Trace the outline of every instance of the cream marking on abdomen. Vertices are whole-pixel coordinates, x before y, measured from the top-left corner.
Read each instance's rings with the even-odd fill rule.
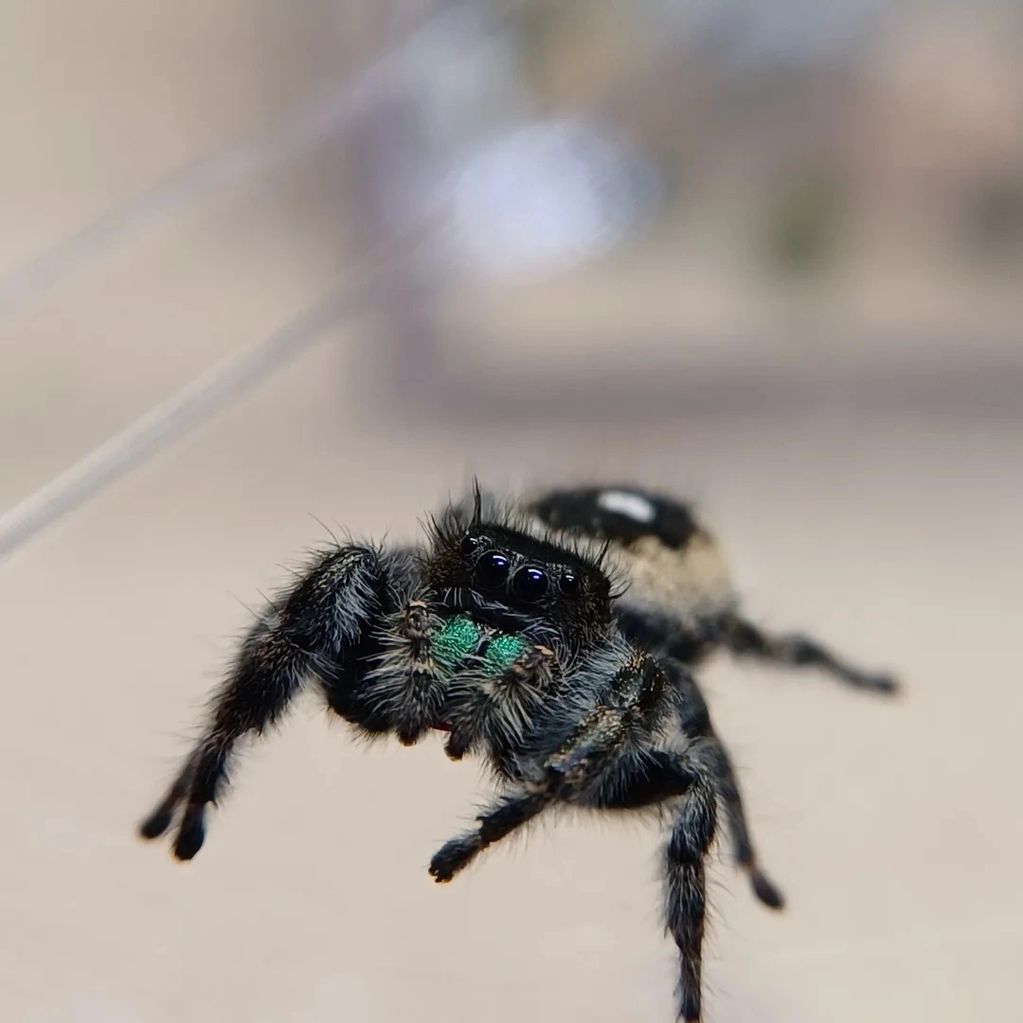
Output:
[[[717,544],[711,536],[701,531],[695,534],[683,549],[672,549],[653,537],[644,537],[630,545],[612,544],[609,553],[610,563],[631,583],[623,599],[624,603],[653,610],[671,610],[683,619],[712,616],[732,609],[737,601],[728,566]]]

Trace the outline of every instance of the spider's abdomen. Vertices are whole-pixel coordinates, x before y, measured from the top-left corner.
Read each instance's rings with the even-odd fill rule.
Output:
[[[647,538],[653,538],[667,548],[678,550],[685,548],[699,528],[688,506],[674,499],[630,486],[606,486],[577,488],[547,492],[529,501],[530,510],[552,528],[572,534],[580,534],[597,539],[608,539],[625,546]]]
[[[676,499],[632,486],[583,487],[548,492],[527,501],[526,508],[549,528],[574,536],[608,543],[608,565],[628,582],[628,588],[616,605],[622,610],[633,608],[645,614],[658,613],[692,627],[732,609],[735,603],[734,589],[726,561],[715,539],[696,521],[689,507]]]

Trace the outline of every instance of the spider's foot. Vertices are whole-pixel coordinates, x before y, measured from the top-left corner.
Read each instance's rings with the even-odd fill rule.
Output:
[[[450,840],[434,855],[429,868],[430,875],[439,883],[445,883],[449,881],[472,860],[480,848],[479,838],[475,833]]]
[[[139,836],[147,840],[152,840],[162,835],[169,828],[173,818],[173,810],[163,807],[159,807],[139,824],[137,831]]]
[[[181,861],[187,861],[193,858],[203,845],[205,837],[205,827],[204,814],[202,810],[186,813],[183,820],[173,847],[174,856]]]
[[[466,735],[453,730],[450,737],[446,743],[444,749],[445,753],[451,760],[458,761],[462,759],[469,750],[471,743]]]
[[[397,726],[395,733],[401,745],[405,747],[410,747],[416,744],[421,737],[423,729],[418,723],[402,723]]]
[[[771,909],[780,910],[784,908],[785,902],[782,892],[758,867],[753,867],[750,871],[750,880],[753,891],[760,902]]]
[[[683,1003],[678,1014],[678,1023],[700,1023],[700,1013],[699,1000],[691,995],[683,998]]]
[[[869,689],[881,694],[892,695],[897,694],[900,690],[900,684],[894,676],[882,673],[866,675],[862,677],[861,685],[865,688]]]

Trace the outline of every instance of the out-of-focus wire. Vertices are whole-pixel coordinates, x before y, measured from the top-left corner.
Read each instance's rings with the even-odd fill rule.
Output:
[[[366,281],[342,285],[259,343],[219,363],[166,400],[158,404],[126,428],[118,432],[7,512],[0,514],[0,560],[114,480],[145,461],[151,454],[205,421],[323,337],[330,325],[354,313],[367,294]]]
[[[423,210],[419,223],[405,224],[402,238],[382,237],[370,241],[378,256],[365,262],[354,280],[352,275],[307,310],[258,343],[221,362],[107,440],[0,517],[0,560],[167,444],[208,419],[323,336],[330,325],[352,315],[368,303],[398,245],[409,244],[433,210]],[[370,107],[409,66],[415,66],[451,18],[461,17],[457,4],[422,22],[409,36],[368,65],[339,91],[299,109],[289,120],[259,138],[204,159],[102,217],[0,282],[0,315],[18,310],[53,283],[140,229],[220,190],[267,174],[336,136],[350,121]],[[513,0],[498,9],[502,16],[513,13],[519,4]]]

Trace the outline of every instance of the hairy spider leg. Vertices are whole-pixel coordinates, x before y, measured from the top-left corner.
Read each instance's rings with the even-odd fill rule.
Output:
[[[670,659],[662,659],[662,664],[679,698],[678,711],[680,730],[688,736],[708,739],[707,754],[714,767],[717,791],[724,808],[736,862],[748,875],[753,892],[762,903],[771,909],[781,909],[784,905],[784,898],[780,890],[760,866],[747,820],[743,800],[731,758],[724,744],[714,729],[705,699],[694,676],[683,664]]]
[[[631,608],[620,622],[628,639],[668,655],[661,658],[661,663],[678,697],[678,722],[683,735],[710,739],[709,750],[715,767],[718,794],[723,806],[737,864],[747,873],[754,895],[768,908],[779,909],[784,906],[784,898],[780,890],[762,869],[758,861],[733,763],[727,749],[713,727],[708,706],[696,679],[686,665],[693,659],[698,660],[704,644],[696,642],[669,618],[661,614]],[[676,652],[693,653],[693,658],[678,657]]]
[[[667,927],[675,941],[680,953],[680,974],[678,988],[680,1018],[690,1023],[700,1020],[702,948],[706,913],[705,859],[716,833],[716,793],[710,771],[695,771],[692,786],[680,802],[664,853],[665,889],[665,918]]]
[[[482,826],[448,842],[433,859],[429,872],[439,881],[449,880],[483,849],[530,819],[551,803],[562,801],[593,805],[593,795],[612,775],[617,777],[627,760],[638,755],[631,740],[639,736],[649,737],[649,719],[660,707],[666,679],[653,659],[633,652],[627,663],[618,670],[611,680],[605,700],[592,707],[571,729],[567,737],[552,752],[535,754],[524,753],[516,769],[517,780],[514,789],[477,817]],[[501,827],[497,834],[489,821],[494,814],[500,822],[517,821],[511,828]]]
[[[318,555],[312,568],[288,594],[261,618],[246,637],[232,670],[212,701],[208,725],[163,800],[139,828],[141,836],[154,839],[170,827],[177,805],[185,803],[172,850],[178,859],[189,860],[201,849],[205,836],[205,814],[208,803],[215,803],[226,780],[231,756],[237,740],[248,733],[262,734],[280,718],[306,678],[321,673],[336,686],[345,653],[356,647],[380,601],[384,576],[380,552],[370,547],[338,547]],[[371,727],[371,719],[358,722]]]
[[[899,688],[895,677],[885,673],[868,672],[847,663],[818,642],[798,634],[776,636],[765,632],[745,619],[737,616],[728,616],[720,623],[719,632],[720,640],[732,653],[742,656],[755,656],[767,661],[789,666],[811,666],[819,668],[853,687],[885,694],[895,693]]]
[[[567,742],[540,761],[538,771],[524,767],[525,780],[512,792],[503,796],[477,817],[480,826],[447,842],[431,859],[430,874],[439,882],[449,881],[484,849],[510,834],[556,801],[597,808],[632,808],[677,798],[672,830],[664,851],[666,924],[680,951],[680,1016],[688,1023],[699,1021],[702,944],[706,906],[704,861],[715,836],[717,795],[714,768],[707,755],[714,743],[696,737],[681,752],[644,750],[643,739],[649,740],[657,724],[676,701],[662,666],[648,655],[636,654],[614,676],[606,700],[587,713]]]
[[[429,871],[437,882],[444,883],[449,881],[472,861],[478,853],[490,845],[500,840],[533,818],[554,800],[553,795],[547,791],[533,792],[518,790],[496,800],[484,811],[477,816],[479,826],[448,841],[432,858]]]

